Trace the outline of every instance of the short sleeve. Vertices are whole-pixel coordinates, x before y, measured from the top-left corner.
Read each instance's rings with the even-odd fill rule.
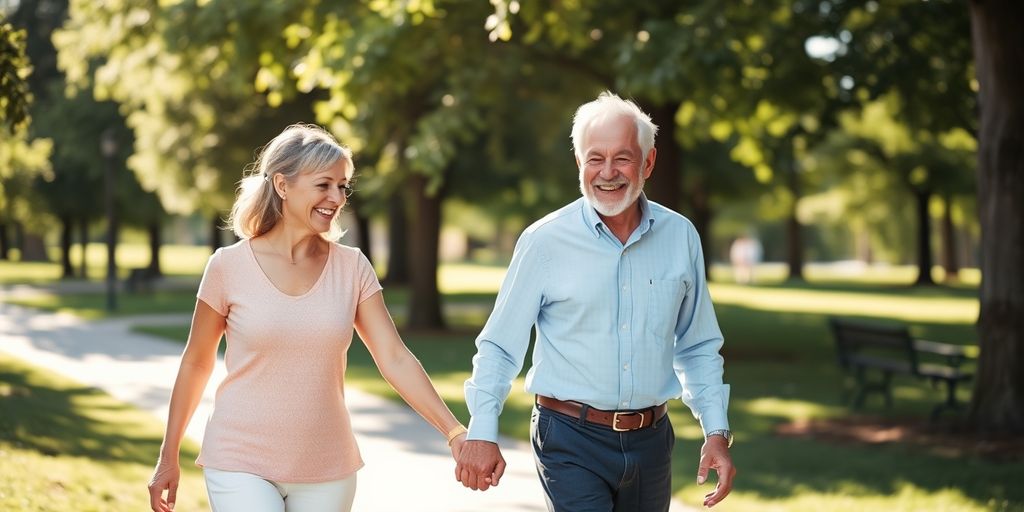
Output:
[[[358,303],[361,303],[383,289],[371,264],[362,252],[359,251],[357,277],[359,285],[359,294]]]
[[[225,280],[223,265],[223,256],[222,252],[219,248],[208,260],[197,294],[197,298],[207,304],[219,314],[226,317],[228,313],[228,307],[225,288],[224,284]]]

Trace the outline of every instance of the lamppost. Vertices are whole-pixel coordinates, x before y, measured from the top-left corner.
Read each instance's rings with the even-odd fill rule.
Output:
[[[115,159],[118,149],[118,144],[113,128],[108,128],[101,134],[101,149],[105,162],[104,176],[105,204],[107,223],[107,263],[106,286],[106,311],[115,311],[117,307],[116,288],[117,281],[116,250],[118,225],[115,206]]]

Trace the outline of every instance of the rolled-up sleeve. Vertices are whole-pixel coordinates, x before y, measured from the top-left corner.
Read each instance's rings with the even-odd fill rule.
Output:
[[[695,230],[691,230],[688,239],[691,255],[694,279],[686,294],[678,319],[675,332],[676,336],[673,365],[682,388],[682,400],[701,424],[704,433],[716,430],[729,428],[727,413],[730,387],[723,383],[724,361],[720,353],[724,340],[714,312],[704,268],[704,260],[699,238]]]
[[[473,375],[465,382],[465,396],[471,419],[467,439],[497,442],[498,432],[498,418],[511,388],[512,381],[521,371],[529,344],[532,329],[537,320],[543,300],[543,284],[547,278],[544,254],[530,231],[520,237],[491,314],[476,342],[477,352],[473,359]]]

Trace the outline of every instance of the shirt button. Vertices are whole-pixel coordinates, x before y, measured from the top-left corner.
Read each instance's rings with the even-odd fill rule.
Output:
[[[624,401],[622,402],[621,403],[622,406],[627,406],[628,404],[628,402],[626,401]]]
[[[625,291],[629,288],[628,287],[627,285],[623,285],[622,288],[623,291]]]
[[[623,367],[623,369],[628,371],[629,369],[629,364],[625,364]]]
[[[627,324],[623,324],[621,328],[624,330],[625,330],[629,327],[628,326]]]

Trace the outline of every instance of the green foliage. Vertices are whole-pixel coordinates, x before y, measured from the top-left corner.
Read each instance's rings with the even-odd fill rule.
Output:
[[[51,141],[44,139],[29,140],[27,129],[30,120],[29,109],[33,98],[28,81],[32,69],[26,54],[26,31],[16,29],[12,24],[5,21],[0,24],[0,222],[21,221],[36,225],[43,221],[43,216],[39,216],[40,197],[31,187],[34,177],[53,175],[47,158],[52,148]]]
[[[274,28],[296,18],[305,9],[232,2],[181,2],[158,6],[152,2],[135,1],[119,7],[82,1],[72,3],[68,23],[53,36],[60,53],[59,62],[70,83],[83,88],[92,87],[97,98],[118,100],[136,139],[128,166],[135,172],[144,189],[156,191],[167,209],[175,212],[222,211],[230,206],[242,168],[253,159],[254,149],[293,122],[310,120],[310,99],[292,101],[279,108],[266,108],[280,103],[255,91],[253,77],[259,72],[262,52],[284,46],[282,38],[267,36]]]
[[[16,129],[23,128],[29,121],[28,109],[32,99],[27,80],[31,72],[31,67],[25,52],[25,42],[26,32],[22,30],[17,30],[9,23],[0,21],[0,128],[9,129]]]
[[[901,104],[898,119],[915,130],[929,130],[941,133],[958,127],[972,133],[976,131],[977,86],[972,56],[969,11],[962,2],[955,0],[896,0],[882,2],[866,1],[848,2],[843,22],[832,35],[842,42],[842,55],[835,55],[832,78],[837,83],[847,76],[846,89],[857,97],[859,103],[893,94],[899,95]]]
[[[0,128],[0,165],[0,222],[9,221],[20,221],[31,227],[36,227],[45,222],[45,216],[42,199],[32,185],[37,177],[47,178],[53,175],[51,165],[48,158],[52,150],[52,141],[45,139],[28,140],[27,131],[22,130],[12,133],[5,128]]]

